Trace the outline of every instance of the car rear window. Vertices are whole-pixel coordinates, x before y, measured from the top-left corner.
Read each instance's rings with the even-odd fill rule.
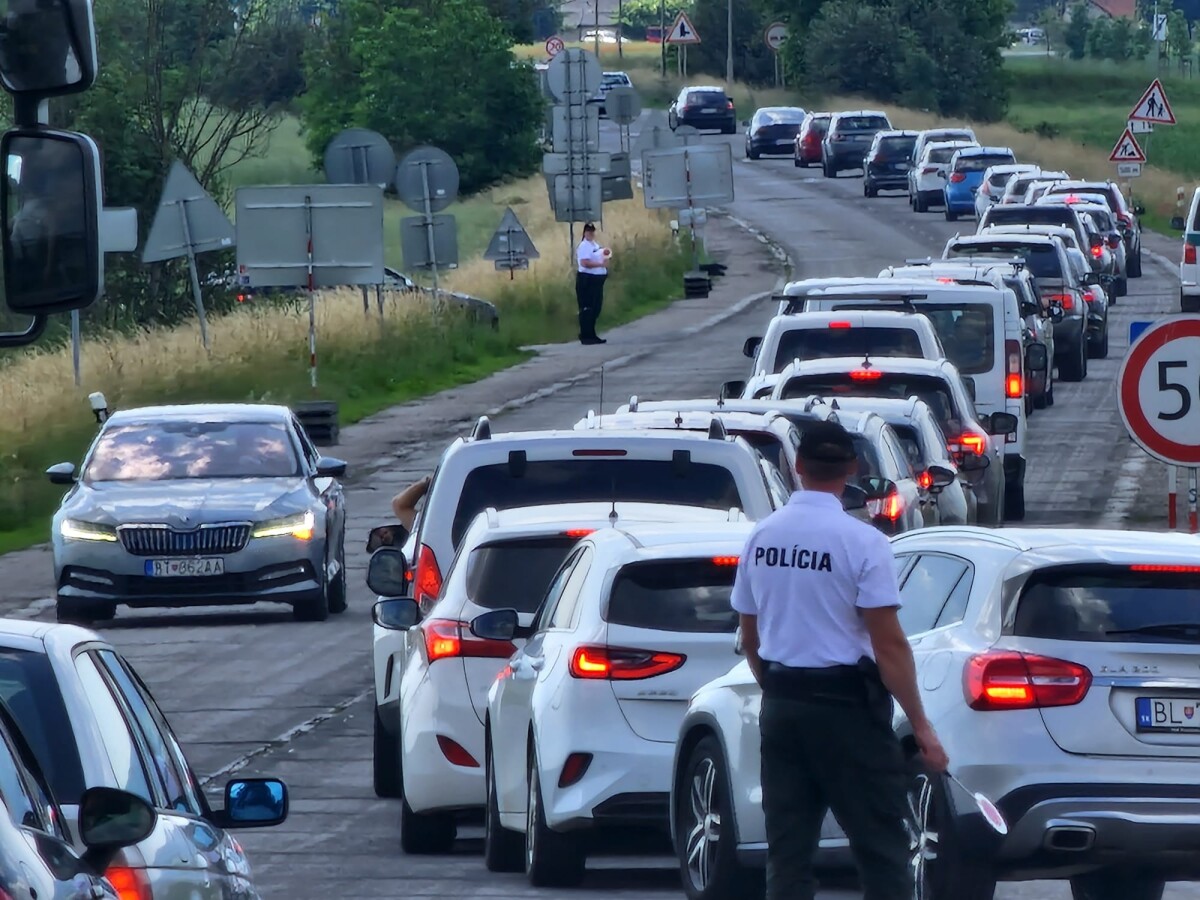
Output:
[[[995,319],[992,305],[984,303],[960,303],[920,301],[916,308],[930,318],[948,359],[964,374],[973,375],[989,372],[995,367]],[[838,354],[842,356],[864,355],[877,356],[894,356],[902,354],[884,354],[871,350],[869,354]],[[901,355],[920,358],[920,352]],[[835,304],[834,309],[855,308],[852,304],[844,308]]]
[[[988,179],[989,186],[993,188],[998,188],[1004,186],[1012,176],[1012,172],[1000,172],[998,173],[993,173]]]
[[[687,100],[688,105],[711,106],[722,106],[726,105],[727,101],[726,95],[722,92],[718,91],[694,91],[689,94]]]
[[[838,119],[838,131],[870,131],[885,130],[891,127],[887,119],[880,116],[849,116]]]
[[[955,170],[961,172],[981,172],[995,165],[1010,164],[1014,162],[1014,158],[1008,154],[998,154],[994,155],[971,155],[959,158],[955,165]]]
[[[891,426],[905,452],[909,462],[917,470],[923,469],[925,464],[919,439],[915,429],[911,426],[906,424],[892,423]]]
[[[934,376],[876,371],[868,378],[855,377],[850,373],[842,373],[799,375],[789,379],[783,388],[782,399],[795,399],[817,394],[831,400],[839,396],[871,397],[901,399],[916,396],[927,403],[946,434],[959,432],[963,424],[956,420],[954,403],[949,387],[942,379]]]
[[[915,137],[887,137],[880,140],[877,149],[877,158],[882,158],[886,156],[907,157],[911,154],[916,142]]]
[[[757,450],[768,463],[778,471],[782,473],[787,472],[790,468],[787,456],[782,441],[774,434],[770,432],[754,431],[734,431],[733,434],[746,440],[753,448]]]
[[[976,241],[969,244],[955,244],[950,247],[949,254],[950,258],[977,256],[1020,256],[1025,260],[1031,274],[1036,278],[1063,279],[1063,275],[1058,254],[1053,246],[1045,243],[1023,243],[1019,239],[1010,241]]]
[[[482,545],[473,550],[467,562],[466,591],[471,602],[488,609],[509,608],[528,613],[536,611],[553,577],[580,536],[537,537],[500,541]]]
[[[955,148],[940,148],[934,147],[928,153],[928,161],[932,163],[946,163],[950,161],[956,151]]]
[[[805,114],[800,108],[773,108],[757,111],[755,118],[758,125],[799,125],[803,121]]]
[[[1076,219],[1074,211],[1065,206],[1013,206],[1011,207],[993,207],[985,213],[985,220],[982,227],[1015,224],[1054,225],[1075,228]]]
[[[0,649],[0,698],[9,709],[44,772],[52,792],[60,803],[71,805],[78,803],[86,787],[74,734],[60,689],[48,659],[44,654],[12,648]]]
[[[725,558],[719,565],[710,558],[634,562],[623,567],[616,576],[604,618],[611,624],[673,632],[698,633],[734,633],[739,619],[729,603],[737,567]]]
[[[844,328],[822,327],[789,330],[781,333],[773,370],[776,374],[796,359],[856,357],[861,358],[868,356],[923,358],[923,353],[919,336],[913,329],[877,327]]]
[[[974,141],[975,139],[971,133],[966,131],[935,131],[926,136],[927,143],[942,142]]]
[[[514,457],[514,462],[480,466],[466,476],[451,530],[452,542],[456,547],[475,515],[489,507],[504,509],[525,506],[604,501],[663,503],[718,509],[744,506],[733,474],[723,466],[687,461],[631,459],[616,457],[584,457],[523,462]]]
[[[1077,641],[1200,644],[1200,574],[1192,567],[1177,567],[1189,571],[1168,571],[1176,567],[1150,565],[1141,570],[1137,566],[1078,565],[1047,568],[1034,572],[1020,592],[1013,621],[1013,633],[1019,636]]]

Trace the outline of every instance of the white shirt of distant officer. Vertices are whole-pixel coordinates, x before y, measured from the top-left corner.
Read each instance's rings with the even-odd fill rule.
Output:
[[[589,231],[585,229],[583,238],[578,246],[576,254],[577,258],[577,271],[584,274],[593,275],[607,275],[607,258],[604,254],[604,249],[594,240],[595,234],[594,230]]]
[[[806,460],[802,456],[795,464],[805,490],[795,492],[787,505],[759,522],[742,554],[732,602],[739,615],[744,653],[757,682],[762,683],[763,658],[789,666],[811,668],[856,664],[863,655],[875,658],[885,687],[905,712],[927,766],[936,773],[948,769],[949,759],[924,711],[916,681],[913,653],[897,616],[899,601],[889,543],[880,532],[846,513],[840,499],[849,478],[857,471],[857,461]],[[752,557],[760,554],[757,567]]]

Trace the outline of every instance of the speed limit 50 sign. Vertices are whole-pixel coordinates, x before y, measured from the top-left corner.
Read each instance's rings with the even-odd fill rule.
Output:
[[[1121,416],[1131,436],[1146,452],[1168,464],[1190,467],[1200,466],[1200,315],[1188,315],[1160,321],[1144,331],[1130,349],[1122,365],[1118,378],[1118,403]]]

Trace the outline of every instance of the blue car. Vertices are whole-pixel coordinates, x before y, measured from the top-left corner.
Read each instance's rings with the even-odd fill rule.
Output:
[[[992,166],[1013,164],[1017,161],[1011,147],[976,146],[961,149],[955,152],[948,167],[948,175],[944,190],[945,219],[954,222],[960,215],[976,215],[975,196],[986,170]]]

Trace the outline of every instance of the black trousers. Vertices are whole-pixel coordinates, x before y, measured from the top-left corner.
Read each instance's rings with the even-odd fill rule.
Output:
[[[599,275],[577,272],[575,285],[579,319],[579,338],[583,340],[597,338],[595,327],[603,305],[603,288],[607,275]]]
[[[891,700],[885,693],[856,702],[849,696],[798,689],[766,672],[760,720],[763,805],[767,838],[767,900],[814,900],[817,885],[812,868],[823,820],[830,809],[848,838],[866,900],[910,900],[913,895],[911,856],[914,847],[903,750],[890,724]]]

